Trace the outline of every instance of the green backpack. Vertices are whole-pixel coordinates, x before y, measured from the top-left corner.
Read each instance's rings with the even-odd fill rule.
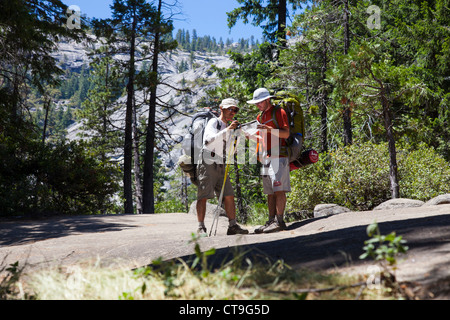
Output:
[[[304,115],[299,100],[293,95],[289,95],[285,93],[280,93],[274,99],[275,107],[273,111],[272,118],[276,126],[278,126],[275,115],[277,108],[283,108],[287,114],[289,123],[290,136],[286,141],[287,147],[287,151],[280,150],[282,155],[283,153],[289,157],[290,162],[297,160],[301,155],[302,150],[303,146],[303,142],[305,137],[305,128]]]

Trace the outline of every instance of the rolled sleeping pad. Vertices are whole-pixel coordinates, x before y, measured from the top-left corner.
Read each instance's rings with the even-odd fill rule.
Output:
[[[307,166],[318,162],[318,156],[319,156],[317,151],[313,149],[309,149],[301,153],[300,157],[290,163],[290,171],[296,170]]]

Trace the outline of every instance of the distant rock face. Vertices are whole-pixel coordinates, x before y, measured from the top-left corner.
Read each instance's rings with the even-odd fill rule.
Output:
[[[61,41],[58,45],[58,50],[51,55],[60,63],[60,64],[63,69],[71,69],[69,70],[80,72],[83,66],[89,65],[90,59],[88,55],[88,51],[85,44],[72,41],[67,42]]]
[[[425,202],[418,200],[408,199],[402,198],[399,198],[395,199],[391,199],[382,203],[373,209],[376,210],[384,210],[395,209],[413,207],[419,207],[425,204],[423,203]]]
[[[340,206],[336,204],[320,204],[314,207],[314,218],[324,217],[341,213],[350,212],[351,210],[345,207]]]
[[[165,134],[170,135],[170,139],[167,139],[157,147],[165,152],[161,153],[162,162],[171,175],[175,172],[175,165],[182,153],[181,146],[177,147],[187,133],[187,128],[191,121],[191,116],[197,112],[198,102],[207,95],[207,91],[220,84],[217,75],[210,70],[213,65],[219,68],[229,68],[233,67],[233,62],[228,55],[221,55],[212,53],[198,52],[192,53],[178,49],[162,54],[159,60],[159,70],[161,77],[161,83],[158,87],[158,97],[160,103],[168,103],[182,113],[176,113],[171,119],[167,120],[168,112],[166,108],[157,109],[157,122],[159,127],[163,127]],[[61,41],[58,45],[58,50],[53,53],[53,57],[58,60],[60,66],[64,69],[79,72],[84,66],[88,66],[91,60],[88,54],[91,50],[100,46],[100,42],[95,41],[89,44],[79,43],[72,41]],[[118,98],[118,103],[124,106],[111,117],[111,122],[118,127],[124,127],[126,96]],[[74,122],[67,130],[66,138],[70,141],[82,139],[79,134],[83,133],[89,136],[90,132],[82,132],[82,122]],[[149,112],[143,92],[137,91],[136,96],[137,105],[142,105],[138,111],[145,118]],[[192,61],[192,67],[182,73],[178,72],[179,63]],[[191,94],[182,93],[172,88],[190,88]],[[122,55],[116,55],[115,59],[126,61],[129,57]],[[136,67],[139,71],[143,66],[143,62],[139,62]],[[119,156],[113,158],[117,161],[122,160]],[[170,188],[168,182],[165,187]]]

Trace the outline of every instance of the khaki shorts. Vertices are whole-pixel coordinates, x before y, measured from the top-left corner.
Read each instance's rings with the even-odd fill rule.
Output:
[[[214,198],[215,194],[219,198],[222,189],[226,167],[226,165],[213,163],[211,164],[202,163],[197,166],[198,191],[197,196],[197,201],[205,198],[210,199]],[[227,177],[224,189],[224,197],[229,196],[234,196],[234,191],[228,175]]]
[[[263,189],[264,194],[272,195],[276,192],[284,191],[285,192],[291,192],[290,179],[290,172],[289,159],[282,157],[280,158],[272,159],[269,164],[263,165],[262,169]]]

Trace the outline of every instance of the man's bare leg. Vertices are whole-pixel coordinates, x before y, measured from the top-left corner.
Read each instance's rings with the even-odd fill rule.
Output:
[[[205,198],[203,199],[197,200],[196,206],[197,212],[197,217],[199,224],[199,231],[206,233],[206,228],[204,224],[205,217],[206,213],[206,207],[207,199]]]

